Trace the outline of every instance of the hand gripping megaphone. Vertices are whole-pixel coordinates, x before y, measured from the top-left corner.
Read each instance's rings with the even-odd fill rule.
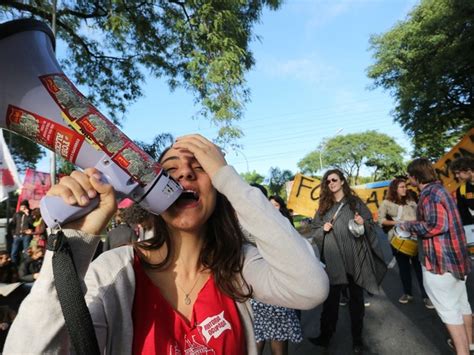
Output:
[[[168,176],[159,164],[134,143],[92,105],[75,87],[62,71],[54,55],[54,36],[47,25],[39,21],[31,19],[21,19],[0,24],[0,128],[5,128],[34,141],[55,152],[67,160],[82,168],[95,166],[115,188],[118,200],[128,196],[147,210],[155,214],[163,212],[178,198],[182,191],[180,185]],[[66,205],[60,197],[44,197],[40,203],[41,213],[46,224],[51,228],[83,216],[98,205],[98,197],[86,207]]]

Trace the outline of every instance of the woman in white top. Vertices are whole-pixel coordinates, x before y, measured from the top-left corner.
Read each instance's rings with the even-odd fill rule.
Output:
[[[388,232],[389,239],[394,238],[394,228],[395,224],[404,221],[409,221],[416,220],[416,209],[417,205],[415,201],[407,197],[407,187],[405,179],[399,178],[395,178],[390,184],[388,189],[386,198],[382,203],[378,212],[378,221],[381,226],[391,228]],[[400,304],[406,304],[413,301],[412,285],[411,278],[411,268],[413,267],[425,306],[430,309],[434,309],[426,293],[423,284],[421,266],[417,255],[412,256],[408,255],[401,251],[396,249],[392,245],[392,251],[397,261],[399,272],[404,294],[399,299]]]

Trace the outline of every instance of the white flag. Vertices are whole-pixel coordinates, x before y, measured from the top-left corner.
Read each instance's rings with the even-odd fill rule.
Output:
[[[8,193],[15,190],[19,189],[21,185],[18,175],[17,169],[12,158],[4,139],[3,132],[0,128],[0,202],[8,198]]]

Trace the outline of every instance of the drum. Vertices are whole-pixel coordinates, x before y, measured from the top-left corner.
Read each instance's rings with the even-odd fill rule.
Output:
[[[418,252],[418,245],[416,239],[412,239],[410,233],[399,228],[395,226],[394,230],[394,234],[390,241],[391,246],[395,249],[409,256],[416,256]]]
[[[417,241],[411,239],[401,238],[397,237],[399,236],[395,236],[391,239],[390,243],[392,247],[401,252],[409,256],[413,256],[417,255],[418,249]]]
[[[466,234],[467,247],[469,254],[471,258],[474,258],[474,224],[470,224],[472,225],[466,225],[464,226],[465,236]]]

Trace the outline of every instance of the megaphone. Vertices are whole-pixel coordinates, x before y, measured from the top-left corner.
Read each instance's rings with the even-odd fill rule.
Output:
[[[21,19],[0,24],[0,128],[5,128],[34,141],[53,151],[67,160],[82,168],[95,166],[115,188],[118,199],[129,197],[147,210],[157,215],[165,210],[178,198],[182,191],[181,186],[166,174],[159,163],[155,162],[151,157],[135,144],[83,96],[62,71],[54,55],[54,35],[45,23],[31,19]],[[40,203],[41,213],[46,224],[52,228],[83,216],[98,205],[98,197],[86,207],[66,205],[60,197],[46,197]]]

